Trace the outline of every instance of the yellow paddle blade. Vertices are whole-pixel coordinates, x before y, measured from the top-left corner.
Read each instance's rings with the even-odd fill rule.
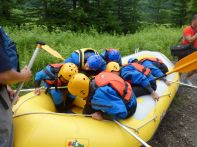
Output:
[[[175,66],[176,67],[180,66],[193,60],[197,59],[197,51],[183,58],[176,63]]]
[[[55,50],[51,48],[47,45],[41,45],[42,50],[43,49],[52,55],[62,60],[64,60],[64,58]]]
[[[168,75],[174,72],[186,73],[197,69],[197,51],[189,55],[178,61],[175,65],[173,70],[168,72],[168,73],[165,74]]]

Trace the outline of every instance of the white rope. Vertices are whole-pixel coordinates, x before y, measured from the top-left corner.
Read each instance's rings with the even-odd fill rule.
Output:
[[[22,92],[30,91],[34,91],[35,89],[36,88],[32,88],[28,89],[24,89],[20,90]],[[67,86],[63,86],[61,87],[57,87],[57,89],[63,89],[67,88]],[[43,87],[39,87],[42,89],[40,90],[45,90],[47,88]],[[55,89],[55,87],[50,87],[50,89]]]
[[[67,116],[81,116],[86,117],[90,117],[93,115],[82,114],[68,113],[63,113],[49,112],[30,112],[28,113],[21,114],[17,115],[14,115],[13,118],[15,118],[28,115],[38,115],[36,114],[40,115],[41,114],[42,115],[47,114],[52,115]]]
[[[136,139],[146,147],[150,147],[150,145],[149,145],[143,140],[138,136],[136,134],[129,130],[129,128],[128,128],[118,121],[117,120],[113,120],[113,121],[126,131]]]

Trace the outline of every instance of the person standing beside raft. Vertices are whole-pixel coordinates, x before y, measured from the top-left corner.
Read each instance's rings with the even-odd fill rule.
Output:
[[[6,36],[1,36],[0,39],[0,147],[12,147],[13,145],[13,128],[12,124],[13,122],[12,117],[12,113],[11,96],[14,92],[9,88],[7,84],[12,84],[20,82],[24,82],[30,79],[32,74],[30,70],[26,67],[23,68],[20,72],[15,70],[19,68],[15,66],[17,61],[11,59],[16,59],[18,60],[17,54],[9,54],[8,49],[8,47],[12,47],[13,43],[11,44],[4,39],[3,37],[8,38],[7,33]],[[0,27],[2,33],[2,27]]]

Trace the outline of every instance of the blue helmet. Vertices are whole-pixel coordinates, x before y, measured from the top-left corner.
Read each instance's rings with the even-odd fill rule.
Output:
[[[139,61],[138,60],[137,58],[133,58],[133,57],[129,59],[128,62],[129,64],[135,62]]]
[[[119,61],[120,57],[120,54],[118,50],[116,49],[106,49],[108,56],[108,60],[111,61]]]
[[[101,56],[99,55],[94,55],[90,56],[87,60],[87,64],[88,63],[90,69],[94,70],[98,70],[101,66],[103,61],[101,60],[103,60]]]

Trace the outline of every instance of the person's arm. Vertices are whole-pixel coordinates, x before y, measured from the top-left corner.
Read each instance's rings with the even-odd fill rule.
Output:
[[[31,77],[31,73],[30,70],[26,69],[28,68],[26,67],[21,70],[21,72],[18,72],[12,69],[12,67],[9,57],[6,53],[6,51],[1,45],[0,47],[0,84],[11,84],[16,83],[21,81],[25,81],[29,79]],[[0,43],[2,43],[1,41]]]
[[[79,60],[79,56],[78,53],[74,52],[73,52],[70,57],[66,58],[64,62],[65,63],[70,63],[68,62],[73,63],[77,66],[80,66]]]
[[[189,36],[184,36],[185,39],[190,43],[194,42],[197,38],[197,33],[193,36],[192,37],[188,35]]]
[[[50,71],[50,66],[46,66],[43,70],[40,71],[35,74],[34,80],[35,92],[34,90],[35,94],[39,95],[41,92],[41,87],[40,86],[42,81],[47,79],[51,79],[51,77],[50,77],[46,74],[45,70]]]
[[[22,82],[26,81],[30,79],[32,75],[30,70],[28,69],[26,68],[28,67],[24,67],[21,71],[22,72],[17,72],[17,71],[10,69],[12,70],[8,70],[0,73],[0,83],[3,84],[12,84],[20,82]]]

